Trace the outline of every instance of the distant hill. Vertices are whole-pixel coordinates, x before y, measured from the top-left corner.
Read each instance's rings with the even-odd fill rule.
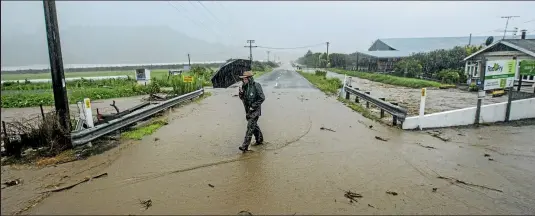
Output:
[[[187,61],[187,53],[192,53],[192,61],[209,61],[222,60],[238,56],[247,56],[247,50],[228,47],[220,44],[214,44],[190,37],[165,26],[125,27],[101,27],[73,27],[60,30],[63,58],[64,64],[127,64],[181,62]],[[16,66],[49,64],[47,42],[44,33],[26,34],[18,32],[2,32],[1,43],[1,66]]]

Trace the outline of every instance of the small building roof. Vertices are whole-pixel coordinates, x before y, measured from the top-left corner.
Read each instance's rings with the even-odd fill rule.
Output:
[[[506,46],[517,50],[533,57],[535,57],[535,39],[505,39],[494,43],[491,45],[480,50],[465,58],[464,61],[466,61],[481,53],[482,53],[489,49],[498,45],[499,44],[505,45]]]
[[[484,45],[488,37],[489,36],[473,36],[471,38],[467,36],[465,37],[433,37],[411,38],[391,38],[377,39],[367,51],[358,51],[361,53],[371,55],[380,58],[402,57],[406,57],[412,54],[422,52],[429,52],[442,49],[451,49],[457,46],[465,46],[469,44],[478,46],[480,45]],[[535,35],[527,35],[526,39],[535,39]],[[495,40],[504,36],[493,36]],[[506,39],[509,40],[516,40],[514,39]]]

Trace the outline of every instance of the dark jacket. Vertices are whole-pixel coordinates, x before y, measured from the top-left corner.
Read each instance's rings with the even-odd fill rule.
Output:
[[[239,96],[242,101],[243,102],[246,114],[246,118],[253,118],[261,116],[261,104],[264,102],[265,98],[262,88],[260,83],[255,82],[251,77],[248,83],[249,84],[246,84],[242,85],[243,93],[239,95]]]

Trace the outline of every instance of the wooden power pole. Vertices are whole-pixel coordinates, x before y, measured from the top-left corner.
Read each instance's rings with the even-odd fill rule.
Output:
[[[44,12],[49,55],[53,92],[56,112],[59,118],[60,124],[67,133],[65,135],[69,137],[65,137],[68,145],[72,145],[70,137],[70,133],[71,129],[69,107],[65,81],[64,69],[63,65],[59,30],[57,18],[55,0],[43,0]]]

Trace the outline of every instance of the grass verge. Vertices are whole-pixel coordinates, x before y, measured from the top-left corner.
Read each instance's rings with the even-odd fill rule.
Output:
[[[327,78],[324,76],[320,76],[315,74],[307,73],[300,71],[296,71],[304,77],[311,83],[319,89],[329,95],[336,95],[338,91],[342,86],[342,81],[336,78]]]
[[[269,68],[267,68],[263,71],[252,71],[254,72],[254,76],[252,77],[257,78],[267,73],[272,71],[274,69],[267,67]]]
[[[413,78],[400,77],[396,76],[382,74],[353,71],[341,70],[343,69],[330,68],[329,70],[336,73],[343,74],[373,81],[388,84],[407,87],[411,88],[415,88],[434,87],[439,88],[445,84],[443,84],[438,82]]]
[[[167,120],[165,119],[159,119],[153,121],[147,125],[133,129],[122,134],[121,137],[128,139],[140,140],[145,136],[150,135],[163,126],[168,124]]]
[[[299,73],[315,86],[325,93],[329,95],[336,95],[338,89],[342,87],[342,83],[339,79],[335,78],[324,78],[325,74],[318,75],[309,73],[305,73],[301,71],[296,71]],[[376,116],[369,110],[363,107],[362,105],[354,103],[351,101],[338,97],[337,99],[345,105],[355,111],[359,113],[365,117],[371,119],[375,121],[380,121],[380,118]]]

